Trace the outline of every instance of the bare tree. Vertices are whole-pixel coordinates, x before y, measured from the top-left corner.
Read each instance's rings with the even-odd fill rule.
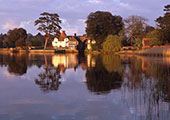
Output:
[[[136,38],[140,38],[143,37],[144,32],[147,25],[147,23],[145,22],[149,21],[145,18],[140,16],[131,15],[133,16],[130,16],[126,19],[124,20],[125,26],[125,32],[127,36],[130,40],[132,45],[134,44]]]

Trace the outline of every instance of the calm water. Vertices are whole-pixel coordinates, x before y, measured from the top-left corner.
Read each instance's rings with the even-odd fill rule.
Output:
[[[92,56],[94,55],[80,56],[74,54],[62,55],[36,55],[16,54],[2,55],[1,53],[0,58],[0,120],[170,120],[170,58],[158,58],[144,57],[126,56],[104,55]]]

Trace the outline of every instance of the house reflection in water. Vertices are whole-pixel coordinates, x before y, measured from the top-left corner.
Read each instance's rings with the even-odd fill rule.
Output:
[[[96,66],[96,62],[94,58],[93,59],[91,54],[88,54],[87,57],[87,63],[88,67],[95,67]]]
[[[66,69],[67,68],[74,68],[78,63],[77,58],[76,60],[76,55],[74,54],[69,54],[63,55],[65,54],[62,54],[58,55],[54,55],[52,58],[52,63],[54,66],[54,67],[58,68],[59,66],[63,73]]]
[[[83,70],[87,69],[87,67],[95,67],[96,63],[95,64],[95,59],[91,57],[93,56],[89,54],[90,55],[84,56],[80,56],[76,54],[59,54],[57,55],[52,56],[52,65],[53,63],[54,67],[58,68],[59,67],[63,73],[64,73],[66,69],[72,68],[76,68],[80,65]]]

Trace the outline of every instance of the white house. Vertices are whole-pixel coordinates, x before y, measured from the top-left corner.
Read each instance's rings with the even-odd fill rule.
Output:
[[[69,49],[75,50],[78,44],[78,41],[74,38],[76,37],[72,36],[68,37],[65,32],[66,31],[62,31],[62,32],[59,38],[54,38],[53,43],[52,41],[52,45],[54,48]],[[96,41],[95,40],[91,40],[90,38],[85,35],[81,36],[76,36],[83,42],[87,39],[86,43],[87,45],[87,49],[90,50],[92,49],[92,44],[96,44]]]
[[[61,35],[60,36],[58,40],[58,38],[54,38],[53,43],[52,41],[52,46],[56,48],[68,48],[69,44],[69,42],[68,44],[69,40],[65,32],[66,31],[62,31]]]

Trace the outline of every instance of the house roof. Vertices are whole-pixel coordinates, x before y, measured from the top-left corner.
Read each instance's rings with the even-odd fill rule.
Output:
[[[77,41],[73,36],[71,37],[69,37],[69,41]]]
[[[67,36],[65,32],[66,31],[62,31],[62,32],[59,38],[59,41],[64,41],[65,38],[67,38]]]
[[[58,40],[59,41],[64,41],[65,38],[69,38],[69,41],[77,41],[78,42],[75,38],[75,36],[69,36],[66,35],[65,31],[62,31],[62,32]],[[91,39],[88,37],[86,36],[88,35],[84,35],[82,36],[76,36],[77,37],[83,42],[87,39]]]

